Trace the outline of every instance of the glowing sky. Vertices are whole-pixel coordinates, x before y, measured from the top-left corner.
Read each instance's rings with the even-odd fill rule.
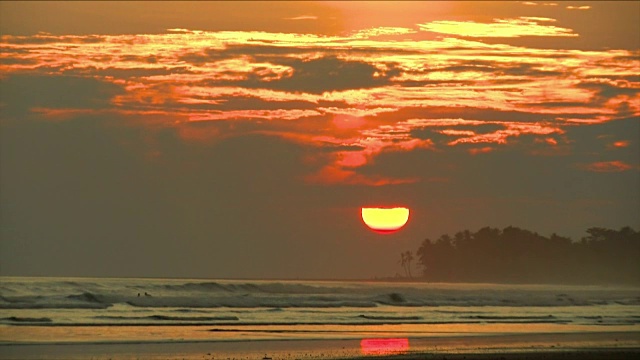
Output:
[[[484,226],[514,226],[579,238],[588,226],[640,228],[640,2],[135,2],[1,2],[0,9],[1,171],[0,272],[10,274],[242,277],[363,277],[392,275],[399,270],[391,254],[414,249],[426,237]],[[361,228],[359,210],[362,205],[403,205],[412,209],[412,223],[394,238],[381,239]]]

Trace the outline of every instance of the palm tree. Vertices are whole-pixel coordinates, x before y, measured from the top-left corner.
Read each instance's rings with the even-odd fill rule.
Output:
[[[407,275],[407,271],[406,264],[407,264],[405,252],[403,252],[400,254],[401,258],[398,262],[403,268],[404,272],[405,272],[405,276]]]
[[[411,264],[414,259],[414,257],[411,251],[406,251],[405,254],[405,259],[407,264],[408,274],[411,279],[412,277],[411,268]]]
[[[411,251],[405,251],[400,254],[401,258],[398,263],[402,266],[406,276],[407,276],[412,279],[411,268],[411,263],[414,259],[414,257]]]

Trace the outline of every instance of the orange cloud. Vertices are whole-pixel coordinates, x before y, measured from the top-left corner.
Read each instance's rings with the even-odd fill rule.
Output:
[[[337,154],[339,158],[336,162],[336,164],[345,167],[359,167],[365,165],[367,162],[367,154],[363,151],[342,151]]]
[[[629,146],[630,145],[630,141],[624,140],[620,140],[622,141],[617,141],[611,144],[611,147],[618,148],[624,148]]]
[[[597,162],[589,164],[582,166],[585,170],[596,172],[621,172],[639,168],[638,166],[634,166],[621,161],[607,161],[605,162]]]
[[[342,168],[331,165],[324,167],[317,172],[306,177],[305,180],[310,183],[328,185],[360,185],[375,186],[394,185],[414,183],[420,180],[416,178],[407,178],[399,179],[380,176],[372,176],[372,177],[359,174],[352,170],[346,170]]]
[[[233,119],[244,120],[252,119],[275,120],[298,120],[302,118],[309,117],[320,116],[321,114],[314,110],[306,110],[294,109],[292,110],[279,109],[275,110],[243,110],[223,111],[211,112],[213,111],[201,112],[190,112],[188,115],[190,121],[204,121],[227,120]]]
[[[54,121],[63,121],[73,119],[81,115],[92,115],[107,112],[103,110],[87,109],[61,108],[51,108],[37,107],[30,110],[37,114],[43,119]]]
[[[333,122],[337,128],[342,129],[349,129],[360,128],[365,124],[365,120],[361,117],[342,114],[340,114],[333,117]]]
[[[130,35],[61,35],[41,34],[30,36],[3,35],[0,39],[0,71],[3,79],[13,76],[35,74],[57,77],[86,77],[120,85],[126,92],[112,97],[105,112],[159,119],[152,126],[182,127],[185,122],[217,121],[237,130],[237,134],[260,133],[302,143],[327,154],[315,165],[327,169],[315,173],[319,179],[369,184],[392,183],[396,180],[364,178],[357,174],[357,168],[370,164],[382,153],[397,151],[433,150],[463,144],[505,144],[522,135],[531,135],[543,146],[555,147],[553,135],[563,134],[568,127],[599,123],[640,115],[640,82],[637,78],[637,51],[617,50],[583,50],[534,48],[473,40],[479,37],[514,38],[528,36],[575,37],[573,30],[556,26],[554,18],[521,17],[495,20],[489,23],[469,21],[435,21],[417,25],[421,33],[410,27],[373,27],[338,36],[250,31],[204,31],[172,28],[166,33]],[[44,118],[63,120],[85,114],[88,110],[37,105],[30,110]],[[184,141],[204,141],[222,135],[206,126],[194,126],[178,131]],[[434,31],[449,37],[425,40],[424,31]],[[469,150],[472,155],[490,151],[491,145]],[[306,14],[289,20],[313,20],[313,15]],[[454,115],[437,113],[446,108]]]
[[[522,2],[523,5],[532,6],[539,6],[537,5],[546,6],[556,6],[559,4],[555,3],[547,3],[529,2]]]
[[[317,20],[318,18],[317,16],[313,15],[302,15],[300,16],[293,17],[287,18],[283,18],[286,20]]]
[[[465,130],[445,129],[447,130],[443,130],[437,131],[440,133],[451,136],[465,136],[469,137],[474,136],[477,134],[473,131],[469,130]]]
[[[484,147],[480,148],[472,148],[467,151],[472,155],[482,154],[491,152],[495,150],[493,147]]]

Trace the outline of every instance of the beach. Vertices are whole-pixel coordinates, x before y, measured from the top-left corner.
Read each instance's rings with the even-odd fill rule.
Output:
[[[3,278],[0,296],[0,359],[117,359],[121,360],[202,359],[360,359],[364,358],[413,359],[625,359],[640,353],[640,308],[637,288],[625,286],[586,286],[413,283],[342,281],[193,280],[188,279]]]
[[[227,341],[216,342],[206,341],[145,342],[77,343],[58,343],[0,344],[0,359],[111,359],[128,360],[191,359],[261,359],[266,358],[287,360],[292,359],[489,359],[629,359],[640,354],[640,332],[625,332],[514,334],[463,336],[449,336],[375,339],[367,344],[364,340],[279,340]]]

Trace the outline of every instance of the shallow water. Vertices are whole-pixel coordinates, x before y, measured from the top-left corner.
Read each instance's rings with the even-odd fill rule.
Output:
[[[2,277],[0,288],[0,343],[4,349],[21,344],[133,344],[226,343],[253,341],[354,341],[401,352],[417,348],[421,342],[431,339],[457,344],[459,350],[471,339],[539,334],[640,333],[640,289],[636,287],[590,286],[464,284],[438,284],[394,282],[299,281],[204,280],[170,279],[14,278]]]

